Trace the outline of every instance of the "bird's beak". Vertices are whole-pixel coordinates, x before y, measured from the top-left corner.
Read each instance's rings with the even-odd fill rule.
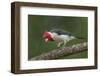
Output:
[[[46,37],[45,42],[48,42],[48,39]]]

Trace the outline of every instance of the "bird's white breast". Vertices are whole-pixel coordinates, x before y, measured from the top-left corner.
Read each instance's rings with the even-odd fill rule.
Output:
[[[55,33],[52,33],[53,39],[57,42],[61,42],[66,40],[69,41],[70,39],[71,38],[67,35],[59,35]]]

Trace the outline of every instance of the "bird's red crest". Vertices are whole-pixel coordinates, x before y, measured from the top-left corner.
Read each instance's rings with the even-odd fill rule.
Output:
[[[48,41],[53,41],[53,39],[50,33],[48,32],[44,32],[43,38],[44,37],[46,39],[48,39]]]
[[[52,36],[48,33],[50,32],[44,32],[44,33],[43,37],[46,38],[48,38]]]

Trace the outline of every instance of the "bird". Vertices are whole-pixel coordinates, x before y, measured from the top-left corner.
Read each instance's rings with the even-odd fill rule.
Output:
[[[65,47],[66,43],[70,41],[71,40],[76,39],[76,37],[74,36],[69,32],[65,30],[61,29],[52,29],[48,31],[46,31],[43,33],[43,37],[45,41],[46,42],[50,41],[54,41],[57,42],[57,47],[61,47],[61,45]]]

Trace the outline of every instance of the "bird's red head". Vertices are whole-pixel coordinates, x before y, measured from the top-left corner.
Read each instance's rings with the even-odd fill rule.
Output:
[[[49,41],[54,41],[50,33],[48,32],[44,32],[43,36],[46,42]]]

